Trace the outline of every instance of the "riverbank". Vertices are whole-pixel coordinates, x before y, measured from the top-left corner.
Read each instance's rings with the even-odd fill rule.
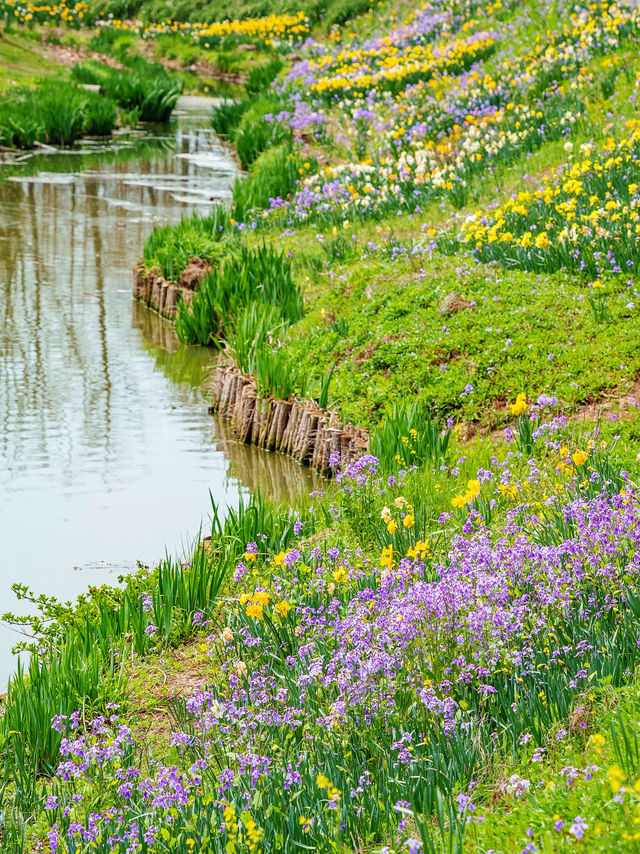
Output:
[[[259,86],[241,104],[221,105],[211,121],[237,149],[249,175],[234,185],[232,204],[155,231],[145,246],[137,287],[165,308],[169,289],[182,286],[192,297],[175,301],[175,329],[185,341],[219,348],[237,367],[218,370],[216,398],[263,444],[284,440],[283,414],[308,399],[368,432],[369,454],[322,453],[333,477],[284,505],[255,494],[202,532],[190,554],[127,577],[119,588],[92,589],[75,607],[42,600],[40,620],[26,626],[41,647],[26,678],[13,679],[0,725],[6,789],[0,789],[3,844],[11,850],[180,852],[362,851],[443,854],[636,850],[637,845],[640,573],[637,240],[640,145],[635,114],[637,11],[593,4],[580,10],[530,1],[524,7],[503,3],[405,12],[385,6],[326,38],[295,47],[300,55],[261,65]],[[530,24],[543,18],[546,36]]]

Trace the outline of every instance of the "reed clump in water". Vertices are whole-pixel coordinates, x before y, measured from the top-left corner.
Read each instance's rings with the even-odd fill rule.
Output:
[[[117,111],[114,101],[95,92],[85,90],[74,84],[57,80],[44,81],[34,88],[22,87],[12,89],[0,96],[0,145],[25,149],[33,148],[37,143],[55,146],[70,146],[83,135],[103,136],[111,133],[117,122]]]

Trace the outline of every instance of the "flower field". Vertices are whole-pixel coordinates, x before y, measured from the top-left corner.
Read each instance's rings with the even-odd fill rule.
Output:
[[[131,48],[160,53],[170,44],[239,57],[248,53],[241,98],[214,106],[211,125],[236,151],[246,173],[235,185],[231,206],[155,229],[141,251],[143,268],[176,283],[194,256],[209,264],[190,302],[178,305],[175,327],[183,342],[217,347],[242,372],[253,376],[260,401],[306,399],[369,431],[369,451],[348,465],[334,452],[329,479],[287,507],[254,495],[226,514],[213,507],[211,528],[186,558],[139,570],[115,588],[93,588],[73,606],[15,588],[38,607],[38,617],[13,620],[35,639],[29,664],[11,680],[0,720],[0,839],[3,851],[120,854],[172,852],[369,852],[377,854],[533,854],[537,852],[636,852],[640,845],[640,367],[639,332],[640,120],[638,113],[640,13],[635,2],[433,2],[376,4],[337,25],[301,9],[206,24],[169,21],[130,24],[101,14],[100,33],[126,31]]]

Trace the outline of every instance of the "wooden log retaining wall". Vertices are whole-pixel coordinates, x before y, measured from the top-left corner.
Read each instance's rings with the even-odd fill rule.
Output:
[[[334,451],[339,452],[341,465],[349,464],[368,450],[368,435],[366,430],[348,425],[341,425],[336,414],[320,408],[311,401],[284,401],[260,396],[253,378],[242,374],[235,365],[220,364],[216,369],[211,386],[213,399],[210,410],[230,419],[234,433],[240,441],[256,445],[267,450],[274,450],[290,455],[296,460],[324,472],[329,471],[329,458]]]
[[[143,302],[163,316],[171,320],[175,318],[178,302],[188,303],[192,300],[194,291],[190,288],[184,287],[168,281],[162,277],[160,271],[155,268],[146,273],[141,265],[133,267],[133,298]]]

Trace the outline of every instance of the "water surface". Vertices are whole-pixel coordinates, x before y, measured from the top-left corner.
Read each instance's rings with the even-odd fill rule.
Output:
[[[114,582],[119,574],[188,545],[210,508],[209,493],[222,506],[237,502],[241,490],[261,485],[272,491],[294,494],[305,485],[305,472],[287,459],[237,447],[208,413],[200,386],[215,357],[209,350],[180,346],[169,323],[131,300],[131,270],[154,223],[174,222],[193,209],[207,210],[213,200],[228,198],[237,168],[206,125],[210,106],[205,99],[182,99],[177,119],[168,127],[118,136],[108,147],[84,142],[72,153],[37,155],[15,166],[0,166],[0,534],[1,538],[0,611],[19,610],[10,587],[15,581],[66,601],[91,584]],[[0,686],[13,666],[9,649],[18,636],[0,625]]]

